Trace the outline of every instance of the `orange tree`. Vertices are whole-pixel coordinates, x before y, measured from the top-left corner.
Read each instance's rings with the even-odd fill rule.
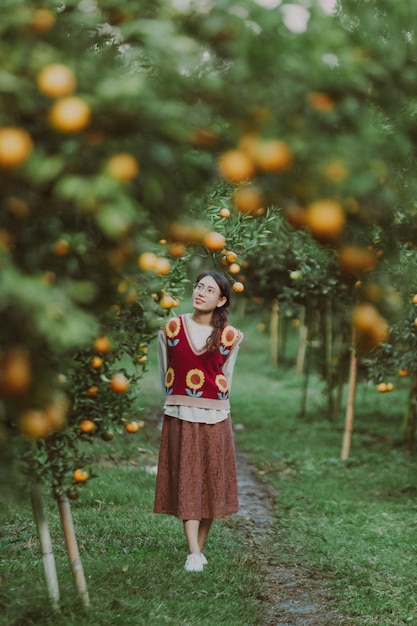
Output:
[[[414,137],[414,50],[409,8],[391,0],[363,2],[342,0],[331,14],[320,1],[305,9],[286,2],[266,8],[254,2],[239,9],[227,2],[201,10],[195,5],[123,1],[97,3],[8,1],[2,9],[0,54],[1,60],[0,174],[2,189],[1,239],[2,383],[1,439],[13,455],[21,418],[29,410],[34,425],[50,420],[53,430],[67,418],[72,428],[83,417],[74,408],[78,388],[61,395],[63,378],[56,376],[58,365],[67,381],[82,381],[72,368],[90,367],[87,352],[98,333],[111,335],[108,309],[116,303],[132,307],[116,337],[131,323],[148,339],[158,314],[174,303],[165,296],[183,279],[154,264],[140,275],[136,260],[161,237],[170,236],[178,251],[184,234],[174,236],[169,225],[182,211],[188,211],[207,184],[218,176],[237,186],[231,201],[235,210],[256,217],[267,206],[281,206],[287,215],[295,205],[305,228],[319,241],[341,253],[347,245],[367,246],[372,228],[381,228],[383,248],[389,251],[405,238],[416,238],[411,226],[415,218]],[[120,353],[116,344],[100,367],[105,379],[111,378]],[[197,241],[203,233],[187,233],[187,237]],[[107,400],[121,401],[122,396],[106,394]]]

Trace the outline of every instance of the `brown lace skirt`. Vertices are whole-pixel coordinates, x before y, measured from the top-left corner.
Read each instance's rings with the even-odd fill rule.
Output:
[[[215,424],[206,424],[190,422],[165,415],[162,429],[155,494],[154,512],[173,515],[183,520],[200,520],[204,518],[220,518],[236,513],[238,509],[236,459],[230,418]]]

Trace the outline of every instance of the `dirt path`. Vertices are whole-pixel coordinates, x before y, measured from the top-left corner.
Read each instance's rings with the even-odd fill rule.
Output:
[[[310,579],[305,573],[295,568],[285,568],[275,556],[268,557],[268,548],[273,540],[273,528],[277,522],[272,512],[274,497],[256,477],[256,468],[249,464],[245,455],[239,451],[237,456],[238,466],[239,497],[241,508],[239,515],[242,517],[251,547],[259,551],[265,564],[265,579],[264,600],[267,604],[269,617],[263,626],[345,626],[355,623],[348,618],[341,616],[328,608],[329,598],[325,582]]]

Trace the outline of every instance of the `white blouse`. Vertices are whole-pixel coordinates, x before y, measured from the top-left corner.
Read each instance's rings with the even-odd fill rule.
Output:
[[[164,407],[164,414],[178,418],[186,421],[211,424],[217,423],[224,420],[228,417],[229,412],[224,410],[191,407],[185,406],[171,405],[167,402]],[[195,322],[192,318],[192,314],[189,313],[183,316],[184,322],[187,326],[188,333],[194,345],[198,349],[202,349],[206,342],[212,331],[213,327]],[[164,331],[160,329],[158,337],[158,355],[159,371],[162,389],[165,391],[164,381],[167,368],[167,360],[166,339]],[[226,361],[223,367],[223,373],[227,380],[229,391],[231,387],[233,372],[239,348],[237,345]]]

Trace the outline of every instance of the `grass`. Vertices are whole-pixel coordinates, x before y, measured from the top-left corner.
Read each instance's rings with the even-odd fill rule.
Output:
[[[333,421],[327,420],[324,384],[312,374],[308,391],[307,416],[299,418],[303,378],[295,376],[295,368],[290,359],[275,369],[270,365],[267,333],[257,330],[259,319],[248,315],[238,323],[245,333],[234,378],[232,403],[234,424],[242,424],[235,441],[257,466],[259,478],[275,489],[277,522],[270,548],[283,567],[299,567],[313,579],[323,580],[339,613],[353,616],[355,626],[417,624],[416,559],[417,535],[416,458],[403,455],[403,422],[407,399],[407,380],[398,380],[398,387],[392,394],[380,394],[363,382],[358,390],[351,456],[347,462],[340,461],[344,414]],[[186,550],[181,524],[177,519],[152,514],[154,475],[147,470],[156,464],[159,431],[157,425],[162,402],[153,354],[142,397],[149,408],[148,426],[137,435],[120,434],[112,443],[97,442],[91,449],[98,468],[97,477],[88,482],[81,498],[71,506],[91,601],[90,611],[85,613],[77,603],[62,538],[57,508],[45,492],[45,501],[53,539],[62,599],[62,610],[59,616],[50,613],[35,530],[28,504],[3,495],[0,499],[0,581],[0,625],[61,625],[148,624],[252,626],[265,624],[266,615],[262,600],[263,573],[256,554],[247,554],[246,538],[238,518],[230,518],[214,524],[207,549],[210,565],[202,575],[184,575],[183,566]]]

